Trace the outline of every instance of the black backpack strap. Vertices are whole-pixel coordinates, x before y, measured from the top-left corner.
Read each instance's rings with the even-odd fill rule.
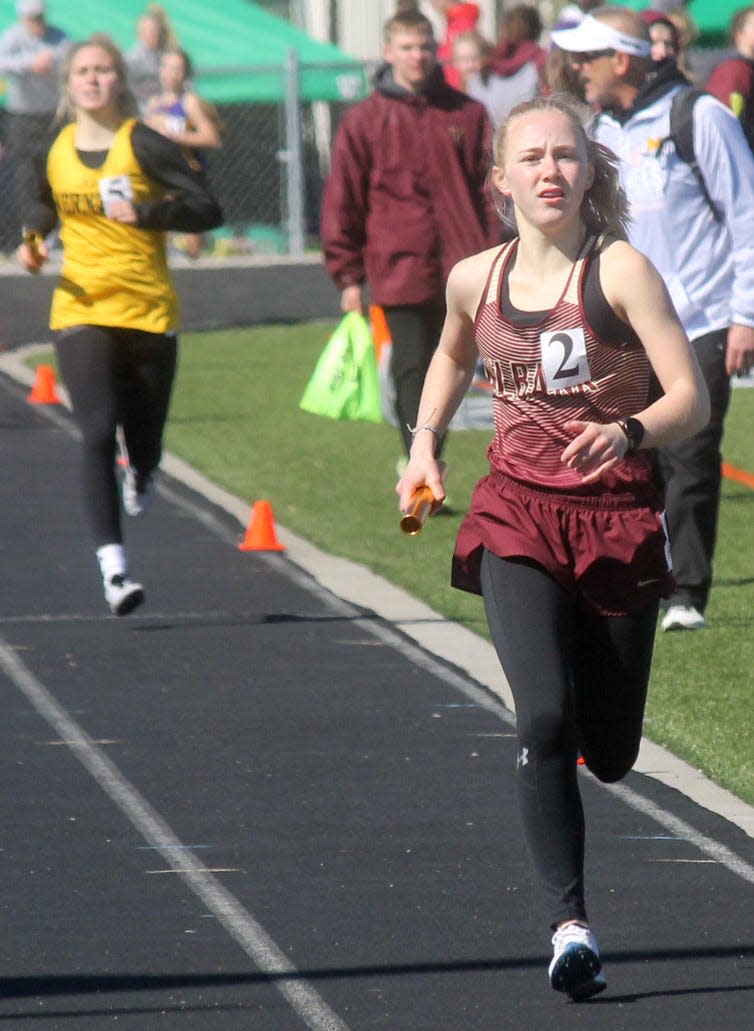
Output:
[[[673,98],[670,110],[670,136],[661,143],[660,152],[666,142],[672,141],[680,159],[688,164],[696,178],[705,200],[715,220],[721,223],[723,214],[710,195],[704,177],[696,159],[693,137],[693,108],[700,96],[706,95],[705,91],[690,87],[680,90]]]

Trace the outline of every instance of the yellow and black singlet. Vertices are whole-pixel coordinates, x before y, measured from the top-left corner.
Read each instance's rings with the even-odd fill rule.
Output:
[[[54,331],[84,324],[130,328],[162,334],[178,328],[178,300],[167,264],[166,229],[201,232],[221,224],[222,215],[203,178],[192,170],[175,144],[131,118],[120,126],[110,148],[97,168],[90,167],[75,148],[76,125],[70,124],[61,131],[48,153],[46,197],[40,199],[39,222],[43,232],[49,230],[53,203],[64,251],[63,264],[52,302],[49,325]],[[105,209],[108,195],[127,196],[137,209],[138,225],[128,225],[108,219]]]

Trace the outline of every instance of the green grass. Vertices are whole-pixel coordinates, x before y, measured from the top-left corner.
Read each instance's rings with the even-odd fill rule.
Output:
[[[707,613],[711,629],[699,633],[661,635],[657,641],[648,709],[647,736],[679,755],[746,801],[754,804],[754,720],[752,716],[751,683],[754,656],[754,552],[749,538],[754,520],[754,490],[725,479],[722,498],[713,588]],[[723,446],[725,460],[738,468],[754,473],[754,389],[733,390]]]
[[[314,323],[183,335],[179,371],[165,446],[232,493],[250,502],[264,497],[272,503],[276,520],[325,550],[366,565],[447,616],[488,637],[481,600],[449,587],[449,567],[455,534],[475,481],[487,470],[488,431],[465,431],[452,434],[445,456],[449,464],[449,486],[457,513],[433,518],[420,536],[410,539],[399,532],[394,463],[401,451],[397,429],[388,425],[336,422],[302,412],[297,404],[317,358],[335,324]],[[725,481],[713,589],[707,613],[711,628],[700,633],[658,635],[647,714],[646,734],[748,802],[754,804],[754,729],[750,686],[754,657],[754,551],[748,538],[754,521],[754,490]],[[724,448],[726,461],[754,473],[754,390],[735,390],[728,419]]]

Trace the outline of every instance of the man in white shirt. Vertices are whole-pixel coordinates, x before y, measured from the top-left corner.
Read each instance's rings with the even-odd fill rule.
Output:
[[[702,96],[693,107],[694,150],[708,193],[708,199],[693,169],[679,157],[670,138],[670,110],[674,96],[690,85],[671,59],[652,64],[647,26],[637,13],[623,7],[602,7],[587,15],[577,27],[553,32],[552,42],[569,53],[584,85],[586,98],[597,110],[594,137],[619,155],[622,181],[631,205],[630,242],[645,253],[661,273],[698,358],[710,392],[713,414],[707,428],[682,443],[658,450],[665,489],[670,546],[677,585],[662,621],[663,629],[697,629],[705,626],[704,612],[709,594],[720,497],[720,448],[732,374],[745,374],[754,363],[754,159],[735,116],[714,98]]]
[[[69,47],[69,41],[62,30],[51,25],[46,20],[45,0],[17,0],[16,9],[18,20],[0,36],[0,76],[6,79],[7,89],[7,150],[15,184],[16,221],[11,242],[14,250],[19,241],[21,224],[25,223],[36,198],[39,183],[43,179],[46,155],[56,131],[53,122],[60,95],[61,68]]]

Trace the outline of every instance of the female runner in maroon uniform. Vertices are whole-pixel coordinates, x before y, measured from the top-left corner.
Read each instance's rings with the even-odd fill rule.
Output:
[[[453,563],[453,585],[483,595],[492,637],[515,699],[518,737],[517,783],[524,830],[544,892],[555,953],[549,971],[552,987],[576,999],[588,998],[606,987],[597,945],[588,925],[583,886],[584,820],[577,778],[577,754],[600,780],[612,783],[628,773],[638,753],[659,601],[672,584],[651,448],[678,441],[704,426],[710,414],[705,387],[664,285],[653,266],[623,239],[627,213],[613,156],[586,137],[578,112],[566,98],[552,97],[520,104],[497,134],[492,182],[517,227],[518,239],[459,262],[450,274],[447,290],[448,312],[439,346],[426,376],[408,468],[396,487],[404,510],[415,488],[426,482],[439,503],[446,495],[434,449],[467,389],[480,354],[494,388],[495,435],[488,451],[492,471],[479,482],[458,537]],[[653,373],[662,389],[652,392]]]

